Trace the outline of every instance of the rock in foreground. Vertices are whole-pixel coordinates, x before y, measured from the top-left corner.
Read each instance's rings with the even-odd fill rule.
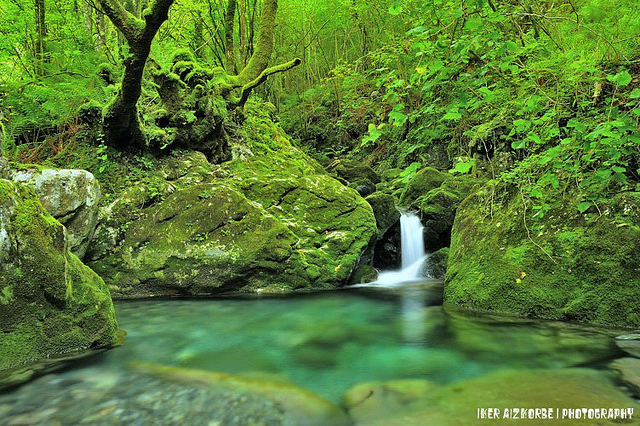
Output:
[[[604,375],[593,370],[579,369],[566,370],[506,371],[489,374],[478,378],[440,387],[427,381],[410,380],[391,382],[377,382],[357,385],[345,394],[345,403],[356,425],[370,426],[453,425],[474,425],[484,422],[499,424],[518,424],[522,423],[560,425],[565,424],[596,424],[600,425],[637,424],[640,406],[614,386]],[[606,418],[588,418],[589,414],[582,414],[581,408],[601,409],[606,406]],[[484,412],[484,418],[479,418],[481,408],[493,409],[491,418]],[[618,409],[618,418],[608,418],[610,408],[612,417]],[[547,410],[543,419],[542,407]],[[517,413],[509,409],[518,409]],[[523,418],[522,409],[526,409]]]
[[[22,378],[29,378],[29,365],[51,358],[71,356],[85,350],[107,347],[116,343],[118,330],[113,305],[107,288],[103,281],[74,255],[69,252],[64,227],[45,211],[33,190],[19,183],[0,179],[0,378],[5,379],[10,373],[27,368]]]
[[[147,363],[139,363],[131,365],[134,371],[167,381],[179,383],[242,394],[249,398],[258,398],[266,400],[277,405],[284,418],[282,423],[287,425],[322,426],[328,425],[335,426],[350,425],[351,421],[345,413],[331,402],[308,390],[289,383],[263,379],[256,379],[210,371],[186,369]]]

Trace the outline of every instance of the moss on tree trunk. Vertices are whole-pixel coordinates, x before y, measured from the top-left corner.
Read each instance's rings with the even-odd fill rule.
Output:
[[[175,0],[155,0],[142,13],[142,19],[138,19],[117,0],[99,0],[100,5],[105,13],[113,23],[123,34],[128,42],[130,56],[124,60],[125,69],[121,87],[115,99],[104,110],[103,123],[107,144],[119,147],[129,147],[133,148],[146,145],[145,139],[138,116],[137,107],[137,102],[141,94],[142,77],[153,39],[163,22],[168,19],[168,11]]]

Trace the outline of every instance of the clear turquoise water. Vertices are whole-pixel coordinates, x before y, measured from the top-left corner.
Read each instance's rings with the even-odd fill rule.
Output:
[[[285,379],[312,390],[338,403],[344,391],[357,383],[412,378],[428,379],[443,384],[478,376],[497,369],[588,367],[601,368],[607,360],[619,354],[608,332],[555,322],[500,319],[465,314],[443,309],[433,292],[413,288],[398,291],[354,290],[284,297],[229,298],[206,300],[164,300],[120,302],[116,303],[119,325],[128,332],[125,344],[85,363],[92,371],[121,371],[130,361],[142,361],[253,376]]]

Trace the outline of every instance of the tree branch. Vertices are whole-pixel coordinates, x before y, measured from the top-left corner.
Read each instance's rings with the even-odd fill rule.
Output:
[[[127,11],[121,3],[117,0],[97,0],[102,10],[112,22],[123,34],[131,46],[131,42],[136,36],[134,30],[134,26],[130,24],[138,20],[134,15]]]
[[[243,86],[241,96],[237,106],[243,107],[247,100],[252,90],[266,81],[268,77],[274,74],[287,71],[301,64],[302,60],[298,58],[296,58],[288,62],[270,67],[262,71],[258,77]]]

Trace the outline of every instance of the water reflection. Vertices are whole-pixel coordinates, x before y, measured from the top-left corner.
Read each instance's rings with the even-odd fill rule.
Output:
[[[424,288],[415,287],[400,290],[401,306],[402,330],[403,340],[407,343],[427,345],[427,334],[428,326],[427,311],[425,302],[427,297],[427,292]]]
[[[129,333],[123,346],[84,363],[82,367],[44,378],[7,395],[0,396],[0,416],[3,409],[16,412],[55,398],[76,389],[82,389],[86,404],[107,404],[102,400],[107,388],[130,394],[149,392],[150,381],[135,380],[127,366],[130,362],[143,361],[188,368],[194,368],[290,382],[311,390],[337,403],[348,388],[361,383],[378,381],[427,380],[444,386],[506,369],[560,369],[586,365],[602,368],[606,360],[619,355],[608,332],[560,323],[475,316],[442,308],[442,281],[427,281],[391,289],[352,289],[340,292],[287,297],[233,298],[210,300],[171,300],[119,302],[116,307],[120,326]]]

